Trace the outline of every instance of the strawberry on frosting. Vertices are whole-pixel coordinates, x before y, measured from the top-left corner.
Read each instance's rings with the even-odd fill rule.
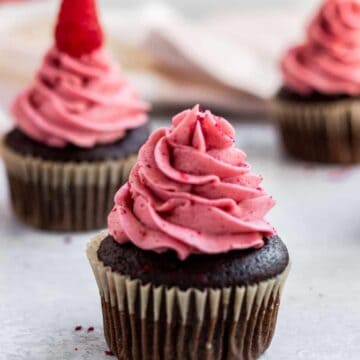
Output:
[[[63,147],[70,144],[86,148],[99,144],[110,143],[123,138],[126,134],[127,130],[139,127],[147,122],[147,115],[148,105],[141,100],[139,95],[118,67],[103,49],[103,33],[98,18],[95,0],[63,0],[55,33],[56,40],[53,48],[48,51],[32,85],[20,93],[14,103],[12,109],[17,125],[23,132],[36,141],[55,147]]]
[[[63,0],[60,10],[57,25],[55,30],[56,46],[58,50],[74,57],[79,57],[85,54],[89,54],[103,46],[103,32],[98,18],[98,14],[95,0]]]
[[[187,110],[174,117],[171,128],[155,131],[140,151],[138,161],[133,169],[128,183],[121,188],[115,198],[115,206],[109,217],[109,233],[120,243],[132,242],[140,248],[161,253],[170,250],[176,251],[180,259],[184,259],[190,255],[204,253],[209,254],[222,253],[237,249],[259,248],[264,245],[264,237],[275,234],[275,230],[263,217],[274,206],[274,200],[260,187],[261,177],[252,174],[244,153],[234,147],[234,128],[224,119],[214,115],[209,111],[202,112],[197,105],[191,110]]]

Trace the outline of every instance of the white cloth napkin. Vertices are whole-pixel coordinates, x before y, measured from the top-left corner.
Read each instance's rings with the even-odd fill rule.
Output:
[[[154,3],[132,10],[125,10],[116,5],[106,6],[102,9],[103,21],[108,34],[109,46],[142,94],[155,108],[191,106],[195,103],[229,112],[263,113],[265,109],[264,99],[270,98],[281,82],[277,66],[279,56],[290,43],[301,39],[306,19],[318,2],[314,0],[316,4],[299,9],[245,13],[222,14],[196,21],[183,18],[171,8],[161,3]],[[12,91],[30,81],[46,49],[51,43],[52,28],[55,18],[57,2],[37,2],[33,4],[11,5],[0,8],[0,31],[2,38],[0,45],[0,95],[8,88],[7,84],[12,84]],[[12,96],[7,93],[6,102]]]

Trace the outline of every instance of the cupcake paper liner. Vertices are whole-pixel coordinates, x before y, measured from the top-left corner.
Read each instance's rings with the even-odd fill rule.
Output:
[[[9,182],[12,206],[17,217],[25,223],[40,229],[58,231],[78,231],[98,229],[105,227],[108,214],[113,204],[114,195],[119,188],[127,179],[130,171],[138,156],[134,155],[123,159],[91,163],[87,162],[75,163],[46,161],[36,158],[19,154],[7,148],[4,144],[0,144]]]
[[[305,160],[332,163],[353,163],[360,162],[360,102],[356,100],[351,100],[347,99],[328,102],[324,102],[308,103],[275,99],[272,104],[272,111],[274,119],[278,122],[285,148],[291,155]]]
[[[101,242],[107,236],[104,232],[98,236],[89,244],[87,252],[99,289],[102,306],[105,338],[111,351],[120,359],[133,360],[186,359],[202,360],[223,359],[256,359],[267,349],[270,344],[275,328],[281,293],[288,273],[288,268],[281,274],[274,278],[249,286],[198,290],[194,287],[183,291],[176,287],[157,286],[146,284],[113,271],[98,259],[97,252]]]

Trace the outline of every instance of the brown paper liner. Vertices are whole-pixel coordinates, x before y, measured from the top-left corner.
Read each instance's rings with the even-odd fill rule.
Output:
[[[58,231],[80,231],[98,229],[105,227],[108,214],[113,204],[113,199],[116,192],[127,179],[130,171],[138,156],[134,155],[123,159],[92,163],[88,162],[75,163],[47,161],[29,156],[24,156],[13,151],[0,142],[0,149],[4,160],[10,187],[11,201],[16,216],[25,223],[40,229]]]
[[[342,100],[337,100],[330,102],[322,102],[310,103],[282,100],[278,98],[272,101],[272,113],[279,126],[284,146],[290,155],[306,160],[329,163],[341,163],[343,164],[360,162],[360,101],[348,99]]]
[[[191,359],[195,360],[230,359],[250,360],[258,358],[269,346],[274,333],[282,288],[287,277],[288,269],[278,276],[251,286],[200,290],[193,288],[183,291],[175,287],[155,286],[150,284],[142,285],[140,281],[115,272],[98,260],[97,251],[106,234],[102,233],[88,245],[87,253],[99,288],[102,306],[105,337],[109,348],[119,359],[134,360]]]

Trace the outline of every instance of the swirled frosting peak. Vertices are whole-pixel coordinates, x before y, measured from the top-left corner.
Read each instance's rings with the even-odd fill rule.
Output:
[[[306,42],[290,49],[283,58],[281,65],[286,86],[300,94],[308,95],[314,92],[331,95],[345,95],[355,96],[360,95],[360,0],[326,0],[308,27]]]
[[[225,119],[214,115],[209,111],[202,112],[197,106],[174,116],[171,129],[161,129],[154,132],[140,151],[138,162],[133,169],[128,183],[121,188],[115,197],[115,205],[108,219],[109,231],[116,241],[122,244],[130,241],[140,248],[160,253],[171,250],[175,251],[180,259],[185,259],[191,254],[210,254],[223,253],[237,249],[260,248],[264,243],[264,236],[274,235],[275,230],[263,217],[273,207],[274,201],[260,186],[262,178],[251,173],[249,165],[245,162],[246,154],[234,147],[234,129]]]
[[[125,136],[127,130],[141,126],[147,121],[146,112],[149,106],[142,101],[138,94],[118,68],[102,49],[75,58],[53,47],[47,54],[33,84],[22,92],[15,100],[12,109],[17,126],[32,139],[53,147],[63,147],[70,144],[86,148],[101,143],[110,143],[120,139]]]

